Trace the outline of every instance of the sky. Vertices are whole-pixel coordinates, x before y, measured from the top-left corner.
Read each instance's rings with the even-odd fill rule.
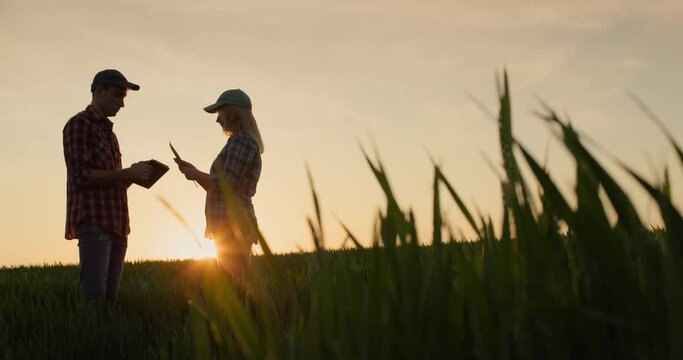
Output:
[[[128,94],[126,105],[112,120],[122,149],[124,167],[140,160],[154,159],[173,166],[168,144],[171,140],[181,156],[206,172],[227,139],[212,115],[202,111],[226,89],[240,88],[249,94],[264,141],[263,168],[254,203],[260,227],[271,247],[279,254],[313,248],[306,218],[315,213],[306,168],[310,169],[320,201],[328,248],[338,248],[345,241],[341,221],[365,244],[370,244],[377,212],[384,206],[383,195],[360,150],[379,153],[401,207],[414,209],[422,242],[430,242],[433,157],[470,208],[500,219],[500,158],[496,124],[477,106],[478,101],[496,113],[496,78],[505,68],[510,76],[513,106],[513,132],[547,167],[566,195],[572,193],[574,165],[547,124],[534,115],[543,101],[571,119],[575,127],[652,181],[661,180],[665,166],[670,168],[675,205],[683,209],[682,170],[665,138],[635,105],[628,92],[636,93],[657,114],[679,143],[683,142],[681,117],[683,49],[677,43],[683,36],[683,3],[679,1],[539,1],[523,0],[435,1],[283,1],[77,0],[0,0],[0,167],[1,225],[0,266],[78,262],[77,241],[65,241],[66,178],[61,130],[68,119],[91,103],[89,87],[95,72],[115,67],[142,89]],[[128,191],[131,222],[127,260],[193,258],[211,255],[211,243],[203,240],[201,249],[157,197],[163,197],[190,223],[197,235],[204,232],[204,193],[173,168],[149,190],[134,186]],[[600,157],[631,195],[646,225],[661,223],[654,203],[608,159]],[[468,235],[461,213],[445,198],[443,212],[453,227]]]

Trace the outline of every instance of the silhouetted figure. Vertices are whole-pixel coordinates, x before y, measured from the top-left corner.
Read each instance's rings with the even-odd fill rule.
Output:
[[[119,71],[108,69],[96,74],[91,85],[92,102],[85,110],[72,117],[63,128],[63,146],[67,172],[67,206],[65,238],[70,240],[78,237],[81,285],[86,298],[93,300],[114,300],[117,295],[127,247],[127,237],[130,231],[127,198],[127,190],[133,180],[146,180],[151,172],[151,166],[144,162],[138,162],[122,170],[120,147],[109,117],[114,117],[123,106],[128,89],[137,91],[141,87],[128,81]]]
[[[238,281],[247,268],[252,245],[257,243],[257,227],[252,198],[255,193],[262,166],[261,155],[264,149],[262,139],[256,122],[251,110],[252,106],[250,98],[241,89],[233,89],[223,92],[215,103],[203,109],[209,113],[218,113],[217,121],[229,138],[226,144],[215,159],[208,173],[204,173],[188,162],[178,159],[174,159],[187,179],[196,181],[207,191],[205,207],[206,223],[205,236],[214,240],[217,248],[217,259],[220,266]]]

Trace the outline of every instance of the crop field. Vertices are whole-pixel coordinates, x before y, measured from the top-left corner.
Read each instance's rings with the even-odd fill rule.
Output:
[[[471,212],[438,166],[434,165],[433,202],[433,236],[418,240],[413,211],[400,207],[382,163],[364,153],[368,165],[386,196],[386,207],[377,215],[373,246],[366,247],[347,229],[350,249],[333,251],[325,248],[319,198],[311,181],[315,215],[308,219],[316,251],[305,254],[273,255],[261,236],[264,254],[253,259],[249,275],[239,283],[229,280],[209,261],[140,262],[125,265],[119,300],[112,304],[87,304],[79,298],[76,266],[26,267],[0,270],[0,358],[147,358],[346,359],[566,359],[606,358],[627,359],[683,359],[683,219],[671,199],[671,184],[666,170],[661,184],[651,184],[618,160],[612,159],[649,194],[659,210],[664,226],[655,229],[642,221],[628,195],[598,161],[578,131],[547,107],[538,115],[551,126],[577,164],[573,202],[565,197],[544,167],[513,136],[507,76],[500,79],[498,123],[504,174],[501,180],[503,215],[501,224],[493,224],[489,217]],[[451,226],[442,218],[441,203],[454,202],[477,237],[474,241],[458,241]],[[683,168],[683,151],[657,119],[646,111],[679,157],[674,171]],[[608,207],[616,213],[614,220],[608,216]],[[522,165],[531,176],[523,177]]]

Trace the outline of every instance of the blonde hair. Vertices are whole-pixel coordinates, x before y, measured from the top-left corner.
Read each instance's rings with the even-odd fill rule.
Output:
[[[254,116],[251,110],[242,107],[225,105],[216,111],[221,112],[230,111],[227,115],[229,122],[233,122],[238,126],[235,132],[227,131],[228,135],[233,135],[237,132],[244,131],[252,136],[257,143],[261,154],[264,152],[264,144],[257,124]]]

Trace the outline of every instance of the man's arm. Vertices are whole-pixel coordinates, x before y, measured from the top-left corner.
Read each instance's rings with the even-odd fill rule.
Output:
[[[119,181],[124,181],[126,189],[133,180],[139,179],[142,180],[147,179],[152,170],[151,166],[144,162],[139,162],[132,165],[128,168],[117,170],[100,170],[92,169],[91,165],[92,161],[87,138],[92,138],[92,135],[87,127],[80,121],[69,121],[63,131],[63,136],[64,156],[68,171],[70,172],[75,185],[80,187],[97,186]]]
[[[91,153],[89,149],[88,139],[93,137],[88,128],[80,119],[75,117],[68,121],[63,130],[63,141],[64,157],[67,169],[69,179],[78,187],[83,186],[89,177],[91,171]]]
[[[128,181],[127,188],[133,180],[144,180],[148,178],[151,172],[152,168],[150,165],[145,162],[137,162],[127,168],[118,170],[92,170],[82,185],[86,186],[96,186],[118,181]]]

